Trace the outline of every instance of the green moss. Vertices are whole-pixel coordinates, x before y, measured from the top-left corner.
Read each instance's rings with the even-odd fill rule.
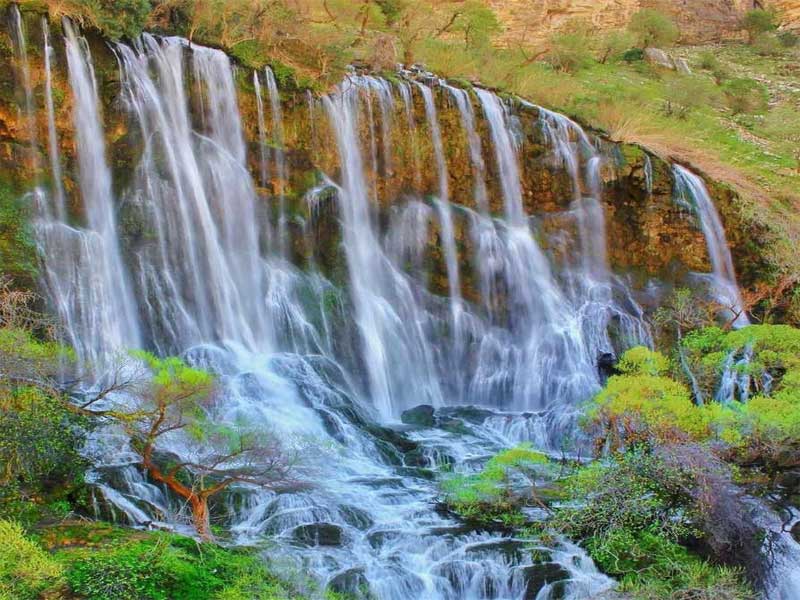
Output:
[[[62,518],[77,504],[83,504],[85,495],[84,478],[87,462],[78,451],[83,446],[87,422],[67,409],[64,399],[34,387],[6,388],[0,386],[0,463],[3,467],[0,473],[0,515],[30,524],[46,517]]]
[[[51,557],[46,551],[27,536],[19,524],[0,519],[0,600],[34,600],[41,597],[42,593],[46,591],[56,592],[61,588],[63,569],[62,565]]]
[[[88,600],[106,600],[118,598],[139,598],[143,600],[166,600],[174,598],[205,600],[278,600],[298,597],[268,571],[263,561],[253,549],[229,549],[213,544],[197,542],[190,538],[164,533],[131,532],[101,525],[99,534],[95,525],[72,525],[69,534],[92,539],[93,547],[56,547],[56,559],[63,565],[65,578],[72,593]],[[63,529],[55,538],[64,540]],[[91,531],[81,533],[82,527]]]
[[[442,485],[446,503],[456,512],[468,521],[487,523],[498,521],[507,526],[521,526],[525,520],[519,509],[525,498],[514,498],[512,491],[514,479],[521,476],[529,481],[534,474],[546,468],[549,463],[547,456],[532,449],[529,444],[525,444],[502,452],[491,458],[480,472],[472,475],[454,475],[445,480]]]
[[[37,252],[32,230],[30,224],[31,213],[30,198],[21,195],[7,184],[0,182],[0,273],[9,276],[21,286],[30,286],[36,277],[38,268],[36,257]]]

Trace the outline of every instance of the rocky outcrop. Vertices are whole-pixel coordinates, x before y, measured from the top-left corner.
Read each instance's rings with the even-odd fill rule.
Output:
[[[502,41],[512,44],[524,38],[529,42],[544,40],[567,27],[570,23],[579,20],[586,22],[596,31],[604,31],[621,28],[627,25],[632,15],[644,8],[654,9],[669,15],[680,25],[683,42],[697,43],[730,39],[737,39],[742,36],[739,26],[740,18],[746,11],[759,6],[775,8],[785,28],[800,28],[800,4],[795,0],[556,0],[491,0],[491,4],[498,11],[505,28]]]

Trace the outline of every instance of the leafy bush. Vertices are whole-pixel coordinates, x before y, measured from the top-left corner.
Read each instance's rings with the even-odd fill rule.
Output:
[[[783,31],[777,34],[777,38],[783,47],[788,48],[793,48],[800,44],[800,36],[790,31]]]
[[[223,599],[227,600],[272,599],[287,597],[286,590],[268,571],[258,556],[246,549],[230,550],[211,544],[201,544],[192,539],[168,534],[134,535],[120,541],[114,538],[96,548],[62,550],[56,555],[65,566],[65,576],[71,591],[88,600],[107,600],[111,598],[135,598],[143,600],[167,600],[175,598],[190,600]]]
[[[639,346],[628,350],[621,358],[617,366],[617,370],[622,374],[627,375],[641,375],[660,376],[666,374],[670,368],[670,363],[668,359],[660,353],[652,351],[645,347]]]
[[[644,49],[639,48],[635,48],[627,51],[623,53],[622,58],[623,61],[630,63],[643,61],[645,57]]]
[[[17,523],[0,519],[0,600],[32,600],[39,597],[42,592],[60,587],[63,570],[62,566],[37,544],[26,537],[22,527]]]
[[[35,387],[24,387],[11,390],[0,386],[0,464],[4,464],[0,478],[0,514],[28,521],[35,521],[45,513],[62,513],[69,511],[70,501],[76,500],[83,488],[83,477],[87,464],[79,451],[83,444],[86,421],[68,410],[63,399]]]
[[[714,566],[689,552],[686,548],[650,530],[636,531],[622,528],[610,532],[607,536],[590,538],[586,543],[586,548],[601,570],[610,575],[620,578],[620,591],[632,593],[635,598],[659,599],[688,598],[714,600],[743,600],[753,598],[752,592],[743,581],[741,570]]]
[[[756,37],[752,43],[753,47],[758,54],[762,56],[777,56],[782,54],[785,49],[779,40],[774,34],[765,33]]]
[[[34,282],[37,271],[35,243],[29,225],[29,211],[27,203],[7,185],[0,184],[0,262],[4,274],[10,276],[16,280]]]
[[[665,100],[664,111],[667,116],[673,116],[683,119],[695,110],[716,102],[718,95],[712,84],[700,78],[691,76],[682,76],[674,78],[665,94]]]
[[[668,540],[674,541],[699,535],[694,526],[695,515],[691,496],[687,491],[691,487],[691,474],[682,471],[654,454],[638,450],[616,456],[605,464],[597,463],[581,468],[569,478],[566,487],[574,500],[581,502],[580,506],[563,508],[556,514],[555,523],[559,529],[578,539],[601,538],[621,528],[637,532],[646,530],[654,532]]]
[[[565,72],[574,73],[590,65],[593,60],[590,49],[588,36],[582,32],[577,31],[575,32],[559,34],[553,37],[551,41],[551,49],[547,59],[555,68]]]
[[[622,375],[610,377],[604,389],[595,398],[588,408],[584,419],[586,428],[594,435],[597,452],[607,449],[615,450],[633,446],[671,441],[706,440],[711,434],[711,416],[706,409],[694,405],[690,391],[683,383],[664,377],[649,375]]]
[[[740,570],[713,566],[687,549],[685,543],[703,543],[725,562],[735,562],[742,556],[749,558],[746,548],[759,548],[750,524],[739,525],[727,510],[732,507],[736,515],[746,512],[738,502],[727,495],[730,488],[727,470],[698,446],[676,446],[652,452],[634,451],[581,467],[569,477],[566,488],[572,501],[557,511],[553,524],[558,530],[583,541],[588,552],[604,572],[620,579],[622,591],[631,592],[634,598],[671,598],[743,599],[753,597]]]
[[[734,114],[762,114],[768,110],[769,95],[765,86],[754,80],[743,78],[738,78],[726,82],[723,88],[724,96],[727,104]]]
[[[767,32],[775,30],[777,27],[776,16],[774,12],[770,10],[760,9],[755,9],[747,12],[743,17],[741,21],[742,28],[747,32],[751,44],[761,35]]]
[[[631,48],[635,42],[633,35],[626,31],[620,31],[612,31],[603,36],[595,45],[595,55],[598,62],[604,64],[613,59],[617,59],[624,56]]]
[[[709,71],[718,85],[729,78],[730,74],[728,70],[719,60],[714,52],[710,51],[703,51],[699,57],[699,67],[704,70]]]
[[[674,45],[680,37],[680,31],[674,21],[664,14],[652,9],[643,9],[632,16],[628,29],[635,37],[640,48],[659,47],[666,47]]]
[[[513,489],[515,482],[522,479],[527,488],[534,486],[533,478],[537,472],[549,464],[547,456],[532,449],[529,444],[524,444],[500,453],[489,460],[481,472],[470,475],[455,475],[444,481],[443,488],[446,503],[464,518],[482,522],[501,520],[508,524],[519,523],[521,516],[518,512],[518,506],[527,498],[514,498]]]

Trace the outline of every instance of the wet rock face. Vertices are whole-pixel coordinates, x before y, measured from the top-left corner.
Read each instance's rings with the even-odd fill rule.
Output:
[[[404,424],[422,427],[433,427],[435,424],[435,410],[433,406],[427,405],[422,405],[403,412],[401,416],[401,420]]]
[[[545,563],[521,568],[521,575],[525,583],[525,591],[524,598],[527,600],[535,600],[546,585],[551,585],[550,594],[546,597],[554,599],[563,598],[566,590],[566,582],[570,577],[569,573],[560,565],[556,563]]]
[[[293,538],[298,544],[308,546],[340,546],[343,541],[343,532],[341,527],[337,525],[329,523],[315,523],[311,524],[298,526],[293,533]]]

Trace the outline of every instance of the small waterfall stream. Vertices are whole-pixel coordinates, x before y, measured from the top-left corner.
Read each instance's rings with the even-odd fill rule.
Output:
[[[54,184],[36,219],[36,233],[43,261],[42,286],[72,345],[97,371],[120,350],[141,347],[183,358],[218,375],[220,390],[216,421],[263,423],[288,447],[308,458],[297,469],[312,488],[278,494],[241,487],[229,498],[227,521],[239,542],[273,539],[277,547],[269,553],[279,571],[308,573],[318,587],[394,600],[590,598],[613,587],[581,549],[562,539],[543,549],[549,561],[537,566],[523,549],[530,542],[499,531],[475,532],[436,509],[439,491],[432,475],[443,466],[468,473],[491,454],[525,440],[553,453],[565,451],[582,403],[599,388],[598,358],[636,344],[650,344],[650,334],[630,286],[611,271],[606,254],[603,171],[609,160],[578,125],[558,114],[537,109],[554,168],[566,171],[573,187],[563,215],[578,224],[567,262],[552,257],[540,221],[525,211],[517,116],[496,94],[482,88],[468,91],[407,76],[398,82],[352,73],[334,92],[307,101],[312,127],[331,130],[338,162],[305,192],[307,234],[322,217],[339,221],[346,283],[337,286],[312,259],[302,267],[290,263],[288,134],[277,83],[271,70],[252,73],[257,144],[248,147],[233,66],[226,54],[179,39],[144,35],[134,44],[113,44],[121,75],[119,95],[135,156],[130,179],[115,196],[93,63],[87,42],[66,22],[67,75],[73,97],[80,213],[71,208],[64,187],[53,99],[54,56],[46,23],[43,30],[49,166]],[[186,515],[142,475],[124,438],[105,430],[94,437],[89,451],[101,465],[90,475],[107,502],[132,523],[181,523]],[[440,118],[448,99],[454,100],[470,166],[472,198],[456,197]],[[427,136],[429,145],[412,144],[413,173],[384,217],[378,214],[378,184],[399,182],[400,157],[393,141]],[[427,403],[457,427],[399,428],[402,411]],[[447,290],[432,292],[429,258],[432,233],[436,228]],[[714,270],[735,284],[730,258],[715,246]],[[487,173],[498,172],[499,201],[493,205]],[[32,114],[37,110],[29,76],[21,79]],[[135,221],[147,236],[125,236],[123,221]],[[189,447],[177,434],[166,449],[179,455]],[[476,279],[475,299],[462,292],[470,273]],[[425,163],[436,166],[433,188],[426,188]],[[426,121],[416,122],[414,100],[422,100]],[[490,214],[491,205],[503,206],[502,214]],[[698,190],[689,173],[679,176]],[[256,153],[251,175],[248,152]]]
[[[712,290],[721,306],[732,310],[737,315],[732,326],[739,328],[750,324],[747,315],[742,312],[742,303],[732,258],[722,222],[703,181],[695,174],[680,165],[674,165],[674,174],[676,182],[675,192],[677,201],[688,208],[697,218],[704,234],[713,271],[711,281]]]

